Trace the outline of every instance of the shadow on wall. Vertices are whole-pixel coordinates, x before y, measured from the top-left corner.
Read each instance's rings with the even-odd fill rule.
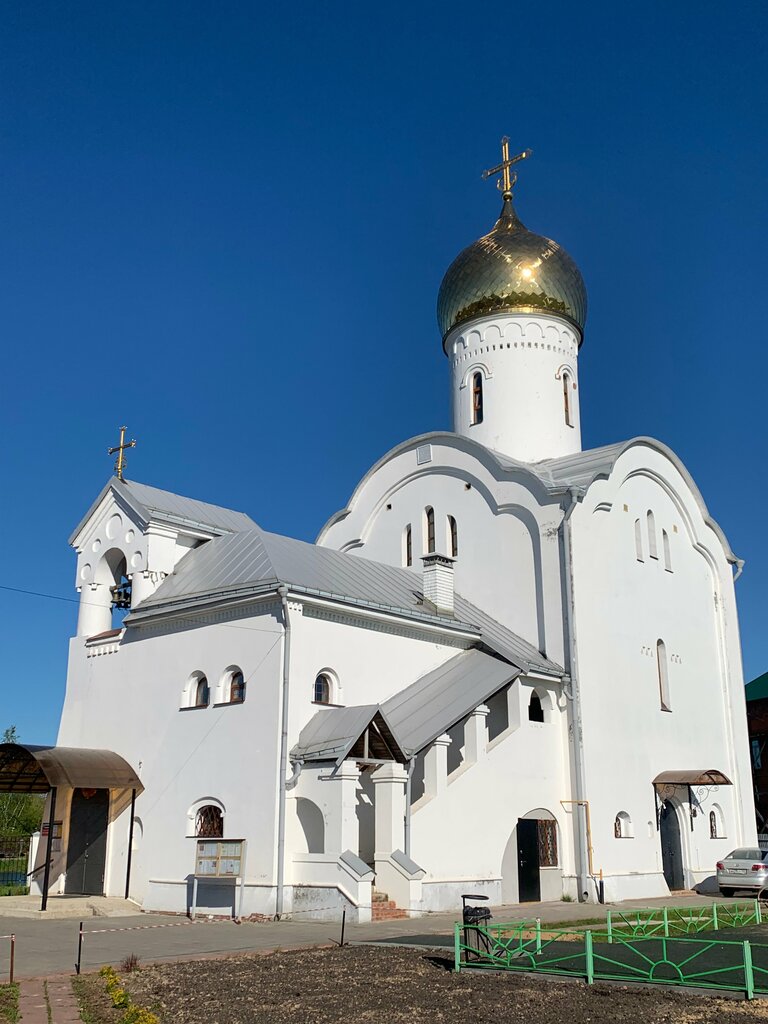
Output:
[[[202,916],[207,915],[225,916],[236,917],[237,898],[238,892],[237,880],[232,877],[215,881],[198,879],[198,887],[196,913]],[[190,874],[186,877],[187,885],[187,913],[191,916],[193,901],[193,895],[194,875]]]

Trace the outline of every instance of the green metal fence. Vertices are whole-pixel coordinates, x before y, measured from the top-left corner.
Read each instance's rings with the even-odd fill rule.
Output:
[[[750,999],[756,994],[768,994],[768,944],[723,940],[719,936],[706,939],[688,938],[690,933],[761,924],[760,906],[755,902],[748,904],[720,904],[702,908],[631,912],[627,915],[615,913],[604,929],[546,929],[537,919],[498,925],[455,925],[455,968],[489,969],[576,976],[591,984],[595,979],[650,984],[661,984],[743,992]]]

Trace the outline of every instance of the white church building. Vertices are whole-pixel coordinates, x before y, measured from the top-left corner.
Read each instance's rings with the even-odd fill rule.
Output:
[[[256,915],[309,915],[369,920],[382,907],[409,913],[458,909],[462,892],[487,894],[494,904],[571,898],[615,900],[664,896],[708,879],[729,849],[756,841],[734,579],[742,568],[681,460],[665,444],[645,436],[582,451],[578,360],[586,318],[586,290],[576,264],[557,243],[526,229],[515,212],[507,160],[501,214],[490,232],[461,252],[446,272],[438,299],[438,322],[449,373],[454,430],[411,437],[378,460],[312,544],[265,532],[249,515],[114,476],[72,533],[80,607],[77,633],[70,645],[66,695],[56,749],[29,754],[65,765],[45,774],[57,797],[38,857],[50,847],[49,893],[127,894],[148,910]],[[112,775],[66,770],[76,759],[111,766]],[[115,607],[129,608],[118,630],[112,627]]]

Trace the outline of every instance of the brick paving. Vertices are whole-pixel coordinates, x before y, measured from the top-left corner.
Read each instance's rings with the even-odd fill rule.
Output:
[[[48,1010],[50,1005],[50,1024],[81,1024],[81,1017],[70,979],[65,977],[55,977],[47,980],[40,978],[20,981],[19,994],[19,1013],[21,1024],[49,1024]]]

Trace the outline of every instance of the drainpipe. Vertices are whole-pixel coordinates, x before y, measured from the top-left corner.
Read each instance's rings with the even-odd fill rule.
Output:
[[[283,914],[284,898],[286,793],[286,776],[288,756],[288,723],[291,626],[288,605],[288,588],[284,585],[280,585],[277,592],[281,599],[284,634],[280,749],[279,778],[277,861],[277,885],[275,919],[279,920]]]
[[[579,901],[589,900],[590,853],[586,815],[586,784],[584,767],[582,715],[574,615],[573,559],[571,537],[571,517],[578,501],[579,493],[578,488],[572,487],[569,491],[570,502],[565,510],[562,525],[565,595],[565,623],[570,679],[571,723],[572,727],[575,788],[575,805],[582,811],[577,820],[577,876]]]
[[[406,805],[405,809],[404,830],[404,853],[410,857],[411,837],[411,795],[412,779],[415,763],[415,758],[411,758],[408,763],[408,769],[405,792],[405,799]]]

